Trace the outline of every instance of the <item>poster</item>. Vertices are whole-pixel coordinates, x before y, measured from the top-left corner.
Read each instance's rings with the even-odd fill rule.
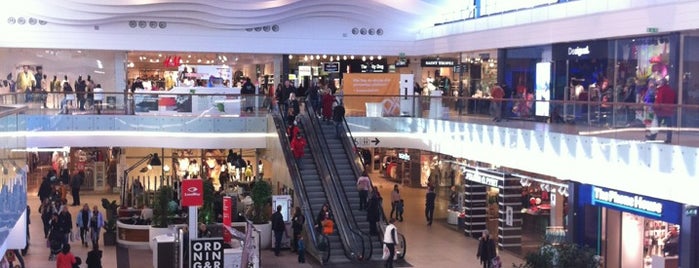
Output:
[[[345,108],[348,114],[366,114],[366,107],[367,103],[380,104],[383,116],[396,116],[400,114],[400,106],[398,96],[400,87],[400,74],[394,73],[348,73],[344,75],[343,83],[344,99]]]
[[[536,87],[535,94],[536,98],[535,107],[535,115],[538,116],[548,117],[549,115],[550,103],[548,102],[551,97],[550,89],[551,73],[551,62],[541,62],[536,64]]]

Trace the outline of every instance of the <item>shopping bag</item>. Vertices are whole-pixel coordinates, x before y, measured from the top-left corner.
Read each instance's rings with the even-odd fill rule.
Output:
[[[384,243],[383,247],[383,251],[382,260],[386,260],[388,259],[390,255],[390,251],[386,245]]]

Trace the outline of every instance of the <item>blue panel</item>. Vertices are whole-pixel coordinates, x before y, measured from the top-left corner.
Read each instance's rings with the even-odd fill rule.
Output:
[[[590,204],[589,205],[605,207],[630,213],[649,218],[660,220],[671,223],[677,224],[681,223],[683,208],[683,204],[670,201],[643,196],[630,193],[591,185],[584,184],[579,187],[579,197],[578,201],[580,205]],[[642,200],[650,204],[658,204],[663,207],[660,212],[654,211],[651,209],[645,209],[638,200]],[[601,198],[597,198],[594,191],[600,191],[604,193],[614,193],[617,199]],[[631,205],[623,205],[619,200],[623,198],[629,198],[638,201]]]

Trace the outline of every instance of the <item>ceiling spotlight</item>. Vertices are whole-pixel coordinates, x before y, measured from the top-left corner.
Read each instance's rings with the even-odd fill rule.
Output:
[[[162,57],[162,54],[158,54],[158,57]]]
[[[306,54],[304,57],[304,61],[308,61],[308,57]]]
[[[322,58],[325,59],[327,58],[327,55],[323,54],[325,55],[322,55]]]
[[[191,54],[186,57],[191,58]]]
[[[376,57],[378,58],[376,59],[381,60],[382,58],[382,56],[380,55]]]
[[[199,59],[198,58],[197,63],[201,63],[201,59]]]
[[[315,57],[317,60],[320,59],[320,55],[316,55]]]
[[[331,63],[333,60],[334,62],[334,58],[332,55],[330,58]]]
[[[338,54],[335,58],[338,60],[340,60],[340,56]]]
[[[366,61],[366,56],[362,56],[362,61]]]
[[[353,54],[352,56],[351,54],[350,59],[354,60],[354,58],[355,58]]]
[[[293,55],[289,54],[291,55],[288,55],[288,57],[290,60],[293,59]]]
[[[374,57],[372,56],[369,57],[370,61],[373,61]]]
[[[347,60],[347,56],[345,54],[343,57],[343,60]]]

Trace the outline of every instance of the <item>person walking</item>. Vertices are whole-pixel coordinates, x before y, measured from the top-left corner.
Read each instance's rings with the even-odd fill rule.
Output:
[[[341,133],[344,132],[343,122],[345,115],[345,108],[339,101],[335,103],[335,107],[333,109],[333,119],[335,126],[336,134],[336,138],[341,138]]]
[[[365,209],[366,209],[369,189],[371,185],[371,182],[366,171],[363,171],[361,176],[358,178],[357,183],[357,187],[359,194],[359,198],[360,206],[359,210],[361,211]]]
[[[370,235],[375,236],[379,234],[378,231],[377,224],[380,219],[380,205],[381,201],[378,194],[378,187],[374,186],[366,208],[367,212],[367,220],[370,224]]]
[[[102,268],[102,262],[101,264],[102,255],[102,251],[100,250],[98,245],[93,245],[93,249],[89,252],[88,253],[86,260],[87,268]]]
[[[492,99],[490,105],[490,112],[493,117],[493,121],[497,122],[501,121],[502,108],[501,106],[502,100],[505,94],[503,89],[496,83],[494,83],[491,89],[491,94],[490,92]]]
[[[495,243],[491,238],[487,229],[483,231],[482,236],[479,240],[479,243],[477,253],[477,257],[483,265],[483,268],[491,268],[492,260],[496,256],[496,252]]]
[[[301,250],[298,246],[298,240],[301,235],[305,221],[305,216],[303,215],[300,207],[295,207],[295,211],[293,216],[292,219],[292,225],[293,237],[294,239],[292,243],[292,251],[296,250],[297,251]]]
[[[399,188],[399,184],[395,184],[392,192],[391,193],[391,207],[390,218],[392,218],[394,217],[394,213],[396,209],[396,207],[398,203],[401,199]]]
[[[295,236],[297,252],[298,254],[298,262],[301,263],[305,263],[305,244],[303,238],[301,234]]]
[[[384,246],[385,244],[389,251],[389,255],[386,261],[384,266],[387,268],[394,268],[393,263],[395,255],[395,247],[398,241],[397,236],[396,226],[394,224],[396,219],[391,218],[388,225],[386,226],[383,238]]]
[[[70,233],[71,235],[72,223],[72,217],[69,211],[68,210],[68,206],[64,204],[59,215],[58,216],[57,221],[57,225],[60,231],[63,235],[63,243],[64,245],[68,245],[69,239]]]
[[[661,78],[658,82],[659,87],[657,89],[655,99],[653,103],[653,111],[655,112],[657,125],[659,127],[664,124],[667,128],[671,128],[675,126],[675,117],[676,111],[674,105],[676,102],[677,97],[675,92],[668,84],[666,78]],[[672,130],[666,130],[666,138],[664,142],[668,144],[672,142]],[[658,131],[651,130],[651,134],[647,135],[647,140],[655,140]]]
[[[281,245],[282,237],[286,229],[285,224],[283,217],[281,213],[283,207],[279,204],[276,208],[276,212],[272,216],[272,229],[274,233],[275,244],[274,247],[275,256],[279,256],[280,254]]]
[[[396,220],[402,222],[403,222],[404,218],[403,219],[404,207],[404,201],[402,198],[397,205],[396,208]]]
[[[306,139],[300,134],[297,134],[295,139],[292,140],[290,146],[291,144],[291,149],[297,164],[299,170],[303,169],[302,168],[302,160],[305,154],[304,150],[307,143]]]
[[[99,243],[99,239],[102,227],[104,226],[104,221],[102,213],[98,210],[98,206],[94,205],[93,207],[92,214],[90,218],[89,224],[91,240],[93,247],[97,246]]]
[[[79,206],[81,202],[80,201],[80,188],[83,183],[85,175],[83,171],[78,171],[73,177],[70,183],[71,189],[71,194],[73,197],[73,202],[72,206]]]
[[[46,176],[43,178],[38,191],[38,196],[42,202],[46,200],[50,197],[52,190],[51,181],[51,177],[55,177],[55,171],[51,170],[49,170]]]
[[[57,255],[56,260],[56,267],[59,268],[73,268],[75,264],[76,265],[79,265],[75,256],[70,252],[71,248],[70,245],[65,244],[61,252]]]
[[[432,225],[435,206],[436,192],[435,194],[434,189],[433,187],[429,187],[426,196],[426,203],[425,214],[427,222],[427,225],[430,226]]]
[[[84,247],[88,247],[87,236],[89,231],[92,214],[88,204],[85,204],[81,210],[77,214],[76,222],[76,226],[79,227],[80,235],[81,242]]]

